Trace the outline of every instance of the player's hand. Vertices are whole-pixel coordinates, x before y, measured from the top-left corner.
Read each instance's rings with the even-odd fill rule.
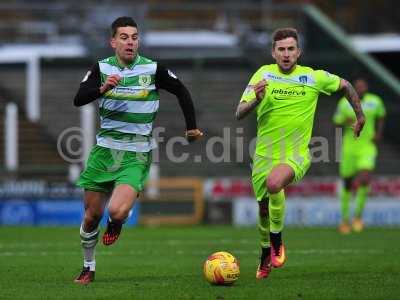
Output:
[[[360,134],[362,129],[363,129],[365,122],[365,117],[363,116],[360,117],[359,116],[353,126],[353,130],[354,134],[355,137],[359,137]]]
[[[111,75],[109,75],[104,83],[100,88],[100,93],[103,94],[113,88],[118,85],[118,84],[121,79],[121,78],[119,75],[115,74]]]
[[[190,143],[201,138],[204,135],[203,132],[198,129],[190,129],[192,130],[188,130],[185,132],[185,136],[188,142]]]
[[[266,88],[268,85],[267,81],[264,79],[260,81],[254,86],[254,91],[256,95],[256,99],[259,101],[260,101],[265,97],[266,89]]]

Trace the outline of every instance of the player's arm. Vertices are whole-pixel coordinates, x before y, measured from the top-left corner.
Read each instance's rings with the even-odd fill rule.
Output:
[[[100,70],[97,62],[87,73],[83,79],[81,83],[78,91],[74,99],[74,106],[82,106],[87,104],[101,97],[101,95],[116,86],[117,86],[120,79],[119,75],[109,75],[103,85],[101,85]]]
[[[247,89],[253,89],[255,94],[255,98],[249,101],[245,101],[241,100],[238,105],[236,111],[235,116],[237,120],[240,120],[247,116],[249,113],[255,109],[265,96],[265,90],[267,85],[267,81],[263,79],[257,83],[253,86],[248,86]]]
[[[180,106],[184,115],[185,120],[186,124],[186,130],[185,135],[188,141],[191,142],[200,138],[203,136],[203,132],[197,128],[194,105],[190,94],[186,87],[183,84],[174,74],[163,66],[158,64],[155,77],[155,84],[157,89],[164,89],[173,94],[177,97]]]
[[[378,99],[375,122],[375,135],[373,139],[374,142],[377,143],[380,141],[383,135],[384,124],[385,122],[386,110],[384,105],[382,99],[378,98]]]
[[[361,130],[362,130],[365,123],[365,117],[363,112],[361,106],[360,100],[358,95],[351,83],[346,80],[342,78],[340,80],[339,90],[343,90],[346,98],[348,100],[352,107],[355,113],[356,117],[356,122],[353,128],[354,134],[357,138],[360,134]]]
[[[384,126],[385,120],[385,118],[383,117],[376,119],[375,127],[376,131],[375,130],[374,142],[377,143],[382,139]]]

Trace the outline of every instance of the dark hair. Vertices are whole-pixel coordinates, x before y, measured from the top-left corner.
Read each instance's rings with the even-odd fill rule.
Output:
[[[367,82],[367,79],[363,76],[357,76],[353,77],[353,82],[358,81],[363,81]]]
[[[111,33],[112,37],[114,37],[119,27],[125,27],[129,26],[137,28],[137,23],[130,17],[123,16],[116,19],[115,19],[111,25]]]
[[[272,48],[274,48],[277,41],[278,41],[291,37],[295,39],[298,46],[298,33],[296,29],[288,27],[289,28],[280,28],[274,31],[272,35]]]
[[[360,77],[355,77],[352,82],[353,86],[354,86],[357,81],[362,82],[364,82],[366,85],[368,89],[369,83],[368,85],[368,81],[365,77],[361,76],[358,76]]]

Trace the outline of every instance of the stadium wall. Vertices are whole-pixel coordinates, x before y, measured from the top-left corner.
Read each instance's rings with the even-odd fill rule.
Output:
[[[189,185],[188,179],[183,180],[183,184],[179,183],[177,179],[166,178],[162,179],[165,183],[157,201],[142,198],[134,208],[128,224],[135,225],[140,222],[146,225],[177,224],[232,224],[240,226],[254,225],[257,219],[257,204],[253,195],[251,184],[248,178],[239,178],[225,177],[206,179],[202,185],[198,179],[191,179],[195,184]],[[24,226],[79,225],[82,219],[83,211],[82,199],[83,195],[81,189],[69,184],[60,182],[30,181],[2,181],[0,185],[0,226]],[[298,184],[289,186],[286,191],[287,196],[286,223],[291,226],[334,226],[340,222],[339,202],[336,196],[337,192],[338,181],[337,177],[308,177]],[[364,218],[367,226],[400,226],[400,177],[378,177],[373,180],[370,196],[367,203]],[[172,181],[176,182],[173,187],[168,187],[167,183]],[[200,186],[203,190],[199,191]]]

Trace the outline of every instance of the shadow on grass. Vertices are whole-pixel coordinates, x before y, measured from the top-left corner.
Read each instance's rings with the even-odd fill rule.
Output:
[[[140,274],[136,275],[128,274],[123,276],[121,275],[117,276],[113,276],[107,277],[103,275],[96,278],[95,283],[102,284],[124,284],[129,283],[134,286],[138,286],[152,284],[175,285],[180,282],[187,282],[196,283],[195,285],[206,287],[221,289],[231,289],[236,287],[240,287],[240,281],[230,285],[218,285],[210,284],[204,279],[196,275],[190,276],[181,276],[159,275],[150,274],[142,275]]]

